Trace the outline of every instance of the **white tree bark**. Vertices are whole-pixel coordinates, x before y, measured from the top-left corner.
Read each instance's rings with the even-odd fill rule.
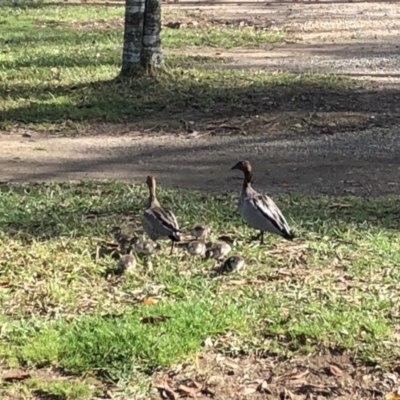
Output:
[[[161,39],[160,35],[161,27],[161,13],[160,0],[126,0],[124,38],[122,62],[121,75],[126,76],[134,76],[146,72],[150,72],[161,65],[162,58]]]
[[[161,11],[160,0],[146,0],[143,34],[143,47],[141,57],[141,63],[143,68],[148,71],[160,66],[162,61],[161,38],[160,34],[161,28]]]

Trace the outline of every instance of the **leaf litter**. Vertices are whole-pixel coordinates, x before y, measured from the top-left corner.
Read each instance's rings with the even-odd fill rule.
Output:
[[[287,359],[281,356],[269,356],[258,358],[234,358],[211,352],[203,352],[199,357],[196,367],[192,365],[181,366],[178,372],[169,375],[168,371],[157,373],[154,377],[153,382],[168,378],[168,388],[177,397],[192,397],[198,399],[214,398],[219,400],[238,399],[246,398],[251,400],[266,399],[293,399],[298,400],[321,399],[343,399],[356,398],[361,400],[384,399],[393,400],[397,399],[397,374],[393,374],[394,380],[388,380],[387,373],[373,367],[359,366],[350,354],[337,355],[331,354],[315,354]],[[326,374],[326,370],[334,372]]]

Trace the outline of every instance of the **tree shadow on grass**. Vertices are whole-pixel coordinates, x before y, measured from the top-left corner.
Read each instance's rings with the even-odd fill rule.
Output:
[[[178,119],[193,121],[200,130],[215,119],[226,119],[235,124],[238,119],[250,118],[248,129],[252,129],[262,122],[263,128],[275,125],[282,130],[294,129],[327,133],[395,124],[400,120],[398,106],[400,98],[400,91],[396,88],[383,88],[363,87],[347,79],[310,75],[297,75],[286,73],[252,73],[239,71],[208,70],[200,68],[179,69],[167,72],[157,79],[145,78],[121,82],[117,80],[57,86],[53,83],[33,87],[23,84],[9,86],[6,90],[8,98],[26,98],[24,102],[3,111],[1,118],[4,126],[15,123],[36,124],[63,124],[67,120],[78,123],[111,122],[128,122],[149,125],[162,124],[164,132],[175,132]]]

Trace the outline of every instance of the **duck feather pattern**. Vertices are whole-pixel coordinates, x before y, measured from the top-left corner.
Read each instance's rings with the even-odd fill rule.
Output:
[[[272,199],[266,195],[257,192],[252,188],[247,188],[246,192],[241,197],[239,204],[239,211],[244,220],[252,227],[258,230],[277,234],[289,239],[293,236],[289,226],[281,211]]]

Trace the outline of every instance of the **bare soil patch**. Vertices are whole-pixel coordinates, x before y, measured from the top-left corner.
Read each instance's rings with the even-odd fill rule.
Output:
[[[207,399],[212,398],[217,400],[232,399],[291,399],[295,400],[318,399],[339,399],[343,400],[352,398],[361,400],[382,399],[390,392],[397,387],[399,376],[399,367],[397,366],[385,372],[376,367],[361,365],[355,362],[352,356],[348,354],[314,354],[306,356],[298,356],[290,359],[274,356],[269,356],[254,358],[232,358],[210,352],[204,354],[199,358],[197,366],[185,366],[181,365],[172,370],[158,374],[154,377],[154,385],[158,388],[161,399],[174,398],[194,397],[198,399]]]

